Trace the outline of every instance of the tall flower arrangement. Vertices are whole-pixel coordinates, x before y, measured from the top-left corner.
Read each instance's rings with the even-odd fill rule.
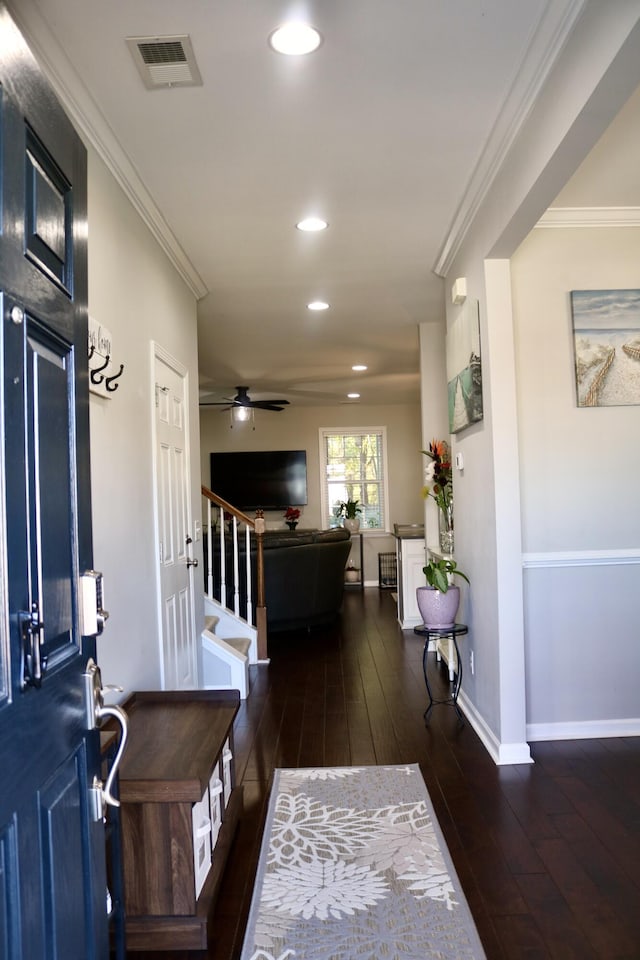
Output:
[[[424,471],[425,486],[422,491],[424,499],[430,496],[434,499],[437,505],[446,517],[450,514],[453,502],[452,473],[452,467],[449,447],[446,441],[433,439],[429,445],[429,449],[421,451],[431,459]]]
[[[433,439],[430,444],[428,450],[421,451],[431,459],[425,469],[425,485],[422,492],[424,497],[432,497],[439,508],[439,535],[440,549],[446,554],[452,554],[454,549],[453,497],[451,458],[448,443]]]

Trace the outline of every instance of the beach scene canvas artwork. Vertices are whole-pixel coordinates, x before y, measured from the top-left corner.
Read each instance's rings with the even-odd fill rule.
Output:
[[[454,319],[447,334],[446,343],[449,426],[450,432],[455,434],[471,424],[483,419],[483,409],[478,300],[467,300],[458,316]]]
[[[640,404],[640,289],[622,290],[578,290],[571,293],[575,356],[575,368],[578,406],[612,406]]]

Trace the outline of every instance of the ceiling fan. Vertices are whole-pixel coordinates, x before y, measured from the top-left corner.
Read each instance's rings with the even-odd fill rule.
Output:
[[[236,386],[237,393],[234,398],[225,398],[221,401],[207,401],[201,402],[200,406],[212,406],[219,405],[229,410],[233,410],[238,408],[259,409],[281,412],[284,406],[288,405],[289,401],[285,399],[255,400],[251,400],[248,394],[249,386]]]

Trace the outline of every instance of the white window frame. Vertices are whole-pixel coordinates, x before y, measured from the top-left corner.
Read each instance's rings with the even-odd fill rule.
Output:
[[[326,481],[327,466],[326,459],[326,437],[335,435],[346,436],[358,436],[376,434],[380,437],[382,446],[381,462],[382,466],[381,491],[382,497],[382,508],[381,527],[369,527],[361,523],[360,532],[374,534],[388,533],[390,529],[389,522],[389,480],[387,450],[387,431],[385,426],[357,427],[323,427],[319,428],[319,460],[320,482],[321,519],[323,528],[327,528],[332,525],[337,525],[329,497]]]

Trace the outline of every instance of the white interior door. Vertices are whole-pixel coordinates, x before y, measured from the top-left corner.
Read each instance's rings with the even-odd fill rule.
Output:
[[[197,574],[192,562],[192,533],[190,491],[190,468],[188,434],[187,373],[156,346],[154,352],[155,459],[159,571],[160,625],[164,689],[183,689],[197,687],[197,653],[194,616],[194,578]]]

